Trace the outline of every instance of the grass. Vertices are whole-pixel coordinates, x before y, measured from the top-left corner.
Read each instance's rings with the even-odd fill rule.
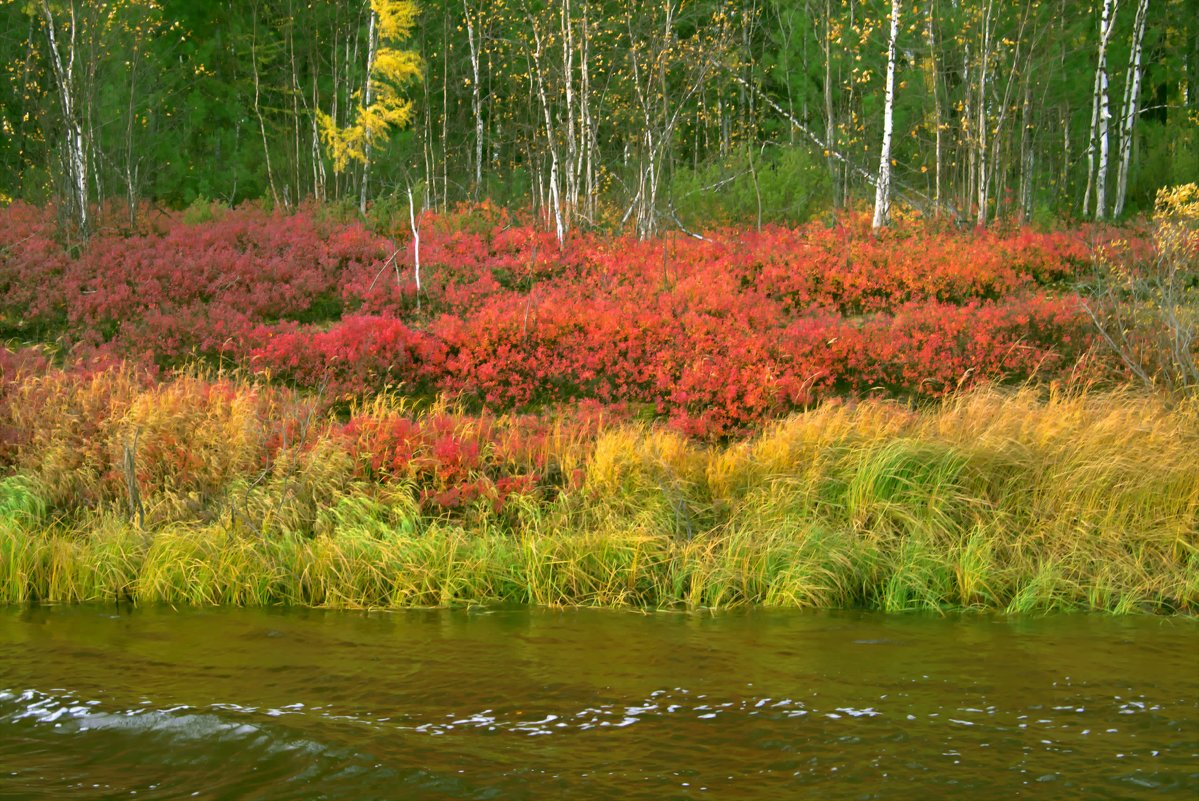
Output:
[[[34,385],[10,394],[4,414],[30,428],[11,454],[12,474],[0,481],[0,603],[132,600],[141,603],[404,607],[513,602],[541,605],[859,607],[893,611],[974,609],[1021,613],[1061,610],[1195,613],[1199,603],[1199,402],[1169,403],[1129,392],[976,391],[919,411],[890,402],[831,403],[774,424],[750,440],[702,445],[660,427],[622,425],[583,435],[556,426],[537,451],[536,461],[582,469],[577,483],[544,480],[497,503],[489,497],[449,510],[427,504],[428,475],[362,476],[331,421],[263,456],[269,434],[310,413],[247,385],[205,386],[199,379],[185,377],[146,389],[112,377],[115,388],[92,383],[66,398]],[[134,420],[147,466],[139,477],[146,512],[144,529],[133,523],[118,460]],[[40,391],[58,416],[40,416],[29,402]],[[482,460],[478,476],[501,463]]]

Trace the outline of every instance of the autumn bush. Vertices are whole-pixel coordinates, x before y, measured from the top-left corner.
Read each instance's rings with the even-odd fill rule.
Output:
[[[1102,342],[1123,368],[1145,386],[1179,395],[1199,393],[1199,208],[1199,186],[1194,183],[1158,190],[1148,248],[1144,239],[1132,238],[1113,241],[1096,250],[1095,269],[1084,285],[1085,306]]]
[[[422,509],[461,513],[480,501],[493,511],[501,510],[511,494],[545,496],[567,487],[578,487],[588,442],[592,441],[604,420],[617,421],[621,418],[589,406],[560,409],[555,416],[521,415],[498,417],[489,414],[469,415],[441,407],[419,414],[401,408],[383,397],[356,411],[347,422],[335,429],[340,441],[351,457],[356,475],[364,480],[406,484],[414,489]]]
[[[356,486],[394,485],[412,494],[423,513],[468,517],[476,506],[499,511],[511,495],[544,497],[578,484],[587,449],[602,426],[628,420],[620,407],[587,402],[563,405],[550,414],[477,414],[443,403],[417,410],[396,394],[382,393],[338,416],[311,394],[235,376],[185,372],[161,378],[127,365],[86,370],[50,367],[32,355],[0,351],[0,474],[16,471],[37,485],[39,496],[53,512],[71,515],[94,509],[141,510],[150,525],[242,514],[257,501],[275,512],[302,499],[308,514],[291,517],[310,527],[316,524],[316,494],[327,498]],[[137,499],[130,496],[130,482],[137,486]]]
[[[366,392],[396,385],[412,391],[426,385],[442,373],[446,359],[446,347],[442,341],[421,331],[412,329],[394,317],[353,314],[326,326],[262,326],[254,330],[251,340],[262,343],[249,352],[250,366],[256,370],[295,385],[327,391],[331,398],[344,401]]]
[[[55,240],[53,223],[39,210],[17,204],[0,210],[0,336],[51,343],[63,359],[121,360],[165,369],[193,362],[238,366],[341,405],[386,389],[429,398],[440,394],[495,411],[582,400],[632,404],[698,437],[745,433],[768,419],[836,394],[867,392],[930,398],[980,382],[1014,382],[1067,375],[1092,343],[1072,282],[1086,266],[1098,230],[1045,232],[1028,229],[958,232],[910,223],[874,237],[862,215],[846,214],[834,225],[714,230],[701,239],[676,234],[649,241],[576,232],[560,250],[553,234],[489,206],[421,219],[422,282],[418,299],[410,234],[386,236],[312,208],[286,215],[249,207],[196,218],[169,214],[144,231],[102,229],[80,253],[69,253]]]

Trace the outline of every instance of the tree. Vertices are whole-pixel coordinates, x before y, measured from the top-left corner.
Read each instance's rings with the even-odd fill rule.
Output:
[[[1199,0],[1126,0],[1117,16],[1118,0],[930,0],[894,11],[891,0],[656,0],[638,5],[607,0],[421,0],[326,1],[265,0],[0,0],[0,195],[43,203],[53,196],[73,229],[84,230],[96,203],[120,197],[133,213],[144,198],[174,207],[209,198],[228,203],[267,197],[288,208],[303,200],[352,198],[361,210],[372,199],[420,184],[422,206],[443,207],[466,198],[532,208],[564,236],[577,225],[624,225],[647,236],[667,225],[704,227],[734,206],[765,222],[794,219],[809,198],[837,205],[857,198],[906,203],[984,225],[1013,212],[1023,219],[1068,214],[1082,203],[1088,216],[1150,209],[1156,187],[1189,181],[1199,167],[1199,128],[1193,121],[1199,85]],[[778,195],[781,169],[794,169],[795,186]],[[819,161],[825,168],[818,180],[806,167]]]
[[[890,29],[885,93],[884,120],[880,161],[876,185],[873,227],[876,232],[886,224],[889,218],[892,168],[891,160],[892,138],[894,123],[895,75],[896,45],[898,36],[900,9],[900,0],[891,0]]]
[[[357,106],[356,120],[345,126],[339,126],[330,115],[322,111],[317,112],[321,133],[331,155],[335,172],[343,172],[352,161],[363,165],[360,201],[361,210],[365,212],[372,145],[388,136],[393,129],[404,127],[412,118],[413,103],[401,94],[401,87],[420,76],[422,64],[416,53],[399,49],[397,45],[411,33],[417,15],[417,5],[411,0],[370,0],[371,16],[368,37],[367,75],[362,95],[364,101]]]
[[[1139,0],[1134,25],[1131,50],[1125,84],[1119,134],[1119,168],[1117,182],[1117,193],[1114,208],[1114,216],[1119,217],[1123,211],[1127,193],[1128,177],[1131,159],[1132,139],[1136,120],[1142,74],[1142,50],[1149,0]]]
[[[64,155],[63,162],[66,179],[69,216],[80,236],[86,237],[89,224],[89,148],[85,136],[82,80],[79,55],[81,48],[80,21],[74,0],[62,6],[56,4],[53,8],[48,0],[39,0],[36,8],[43,22],[55,87],[62,114]]]
[[[1103,0],[1099,29],[1098,50],[1092,99],[1092,113],[1087,151],[1088,177],[1083,206],[1084,215],[1089,214],[1093,185],[1095,193],[1094,216],[1098,221],[1106,217],[1106,184],[1108,167],[1110,114],[1109,91],[1109,78],[1107,68],[1107,56],[1119,0]],[[1096,151],[1098,151],[1098,167],[1096,168]]]

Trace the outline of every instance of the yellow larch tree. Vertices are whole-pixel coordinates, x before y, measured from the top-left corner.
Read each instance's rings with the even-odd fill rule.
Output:
[[[322,137],[337,172],[343,172],[352,161],[363,164],[362,196],[365,201],[367,176],[373,143],[387,136],[391,130],[405,126],[413,115],[413,102],[401,95],[401,87],[421,75],[422,63],[417,53],[399,48],[400,43],[408,37],[416,21],[419,6],[412,0],[370,0],[371,13],[367,77],[361,101],[357,106],[355,117],[344,127],[326,113],[318,111],[318,120]]]

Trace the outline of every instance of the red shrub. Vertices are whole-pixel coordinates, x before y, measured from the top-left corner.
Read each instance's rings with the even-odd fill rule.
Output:
[[[1019,380],[1069,369],[1089,342],[1074,299],[1036,294],[1073,278],[1087,264],[1089,239],[1110,241],[1116,234],[1105,230],[1043,233],[1027,229],[954,232],[902,224],[876,238],[863,215],[846,214],[833,226],[716,231],[703,241],[676,234],[645,242],[579,233],[561,249],[552,235],[492,207],[424,217],[421,223],[422,288],[418,313],[411,240],[376,237],[357,224],[329,224],[306,212],[288,216],[241,208],[194,226],[170,217],[160,233],[101,233],[75,258],[56,244],[48,216],[23,205],[0,210],[0,329],[59,339],[76,351],[166,365],[193,356],[245,359],[254,369],[305,388],[325,386],[337,400],[399,384],[408,392],[437,390],[497,409],[578,400],[646,406],[694,435],[729,435],[835,392],[885,391],[906,395],[935,395],[981,380]]]
[[[418,388],[442,371],[445,361],[446,347],[429,334],[413,330],[394,318],[351,314],[325,330],[310,327],[260,328],[255,333],[254,339],[263,343],[249,352],[251,365],[258,371],[306,387],[325,386],[333,398],[346,398],[378,390],[389,385],[403,385],[408,389]]]

